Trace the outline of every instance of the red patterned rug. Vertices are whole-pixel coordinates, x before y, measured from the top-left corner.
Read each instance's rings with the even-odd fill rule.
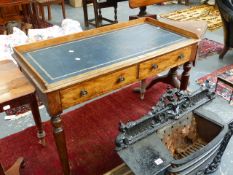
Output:
[[[233,65],[230,65],[223,67],[205,76],[198,79],[197,82],[199,85],[204,86],[205,86],[206,82],[208,82],[210,84],[211,88],[215,88],[217,80],[217,76],[219,76],[229,81],[232,81],[233,83]],[[220,82],[219,81],[217,88],[217,94],[221,96],[225,99],[229,101],[231,96],[232,91],[233,89],[227,85]]]
[[[31,114],[31,109],[29,104],[27,104],[13,108],[7,109],[5,112],[5,113],[7,117],[5,118],[9,119],[13,119],[11,120],[17,119],[21,117],[28,116],[26,115],[30,112]],[[38,102],[38,104],[39,108],[43,108],[45,106],[41,106],[44,105],[40,102]]]
[[[224,46],[224,45],[218,42],[204,38],[199,44],[198,58],[201,59],[201,58],[205,58],[212,55],[217,54],[219,54],[223,48]]]
[[[101,175],[106,172],[121,164],[121,160],[115,150],[115,139],[118,133],[119,123],[120,121],[125,122],[137,119],[148,112],[151,108],[158,100],[160,96],[164,93],[167,87],[167,84],[158,83],[150,89],[147,92],[144,100],[140,100],[139,95],[132,92],[134,86],[131,86],[109,95],[94,101],[78,109],[62,115],[63,124],[65,131],[69,158],[73,175]],[[38,144],[38,140],[36,136],[36,128],[32,127],[10,136],[4,138],[0,140],[0,161],[6,169],[19,157],[24,157],[25,161],[25,166],[21,171],[21,175],[62,175],[61,167],[55,145],[52,132],[51,124],[50,121],[43,123],[46,133],[46,139],[47,145],[44,147]]]
[[[198,58],[200,59],[205,58],[211,55],[220,53],[223,47],[223,44],[219,43],[215,41],[205,38],[199,43]],[[30,111],[30,109],[29,105],[23,105],[23,106],[15,108],[10,109],[6,111],[6,115],[10,116],[11,115],[18,115],[25,116],[21,114],[23,114],[29,111]]]

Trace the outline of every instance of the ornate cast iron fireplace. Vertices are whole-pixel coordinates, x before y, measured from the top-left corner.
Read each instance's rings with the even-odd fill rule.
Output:
[[[219,123],[211,118],[208,113],[201,113],[198,111],[198,107],[212,100],[215,96],[215,94],[207,89],[201,90],[190,95],[175,89],[169,89],[160,99],[156,106],[153,106],[151,111],[146,115],[135,121],[131,121],[125,124],[120,123],[120,133],[116,139],[116,149],[118,154],[136,175],[162,175],[166,174],[173,175],[196,175],[207,174],[216,170],[226,146],[232,134],[231,124],[229,125],[230,129],[225,125]]]

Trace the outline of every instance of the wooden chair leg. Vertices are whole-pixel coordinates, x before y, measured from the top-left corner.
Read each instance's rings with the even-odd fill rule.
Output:
[[[40,115],[39,108],[36,97],[36,94],[34,93],[32,94],[30,94],[30,105],[32,113],[37,129],[37,136],[39,139],[39,143],[43,145],[44,147],[46,143],[45,140],[45,134],[46,136],[44,129],[43,131],[43,127]]]
[[[33,26],[33,28],[42,28],[42,26],[40,22],[39,23],[39,18],[40,14],[41,14],[37,4],[36,3],[32,3],[31,6],[30,10],[31,8],[30,14],[31,18],[30,16],[31,20],[31,22]]]
[[[229,47],[225,46],[224,47],[219,56],[220,59],[223,59],[224,55],[226,54],[229,49]]]
[[[87,0],[82,0],[83,8],[84,15],[84,19],[85,27],[89,27],[88,18],[87,5]]]
[[[40,5],[36,5],[36,6],[38,13],[39,16],[42,16],[42,11],[41,13]]]
[[[66,18],[65,5],[64,1],[62,1],[61,6],[62,6],[62,10],[63,18],[65,19]]]
[[[42,20],[45,21],[44,8],[42,5],[39,5],[40,13],[41,11]]]
[[[51,18],[51,6],[49,5],[47,6],[48,14],[48,20],[51,20],[52,16]]]
[[[117,15],[117,6],[115,6],[114,9],[114,19],[116,23],[118,22]]]
[[[100,21],[98,11],[98,7],[97,0],[93,0],[94,16],[95,16],[95,26],[97,29],[100,25]]]

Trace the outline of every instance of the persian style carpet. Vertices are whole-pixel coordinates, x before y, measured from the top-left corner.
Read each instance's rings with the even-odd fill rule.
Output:
[[[27,104],[13,108],[7,109],[5,112],[6,115],[10,117],[7,117],[7,119],[12,119],[12,120],[22,117],[27,116],[28,113],[32,111],[30,111],[31,109],[29,104]],[[43,108],[44,107],[42,103],[40,102],[38,102],[38,104],[39,108]]]
[[[121,164],[122,162],[115,150],[115,139],[118,134],[119,122],[126,122],[130,120],[135,120],[147,113],[165,91],[167,87],[167,84],[158,83],[146,92],[144,100],[140,100],[139,95],[133,92],[134,84],[128,87],[119,91],[94,101],[68,113],[62,115],[64,129],[66,137],[68,153],[70,161],[71,173],[75,175],[101,175],[117,166]],[[4,138],[0,140],[0,161],[6,169],[19,157],[24,157],[25,165],[21,171],[21,175],[61,175],[62,171],[55,145],[53,137],[51,124],[49,121],[44,123],[43,124],[46,134],[46,141],[47,145],[44,147],[38,143],[38,140],[36,136],[36,127],[31,127],[25,130],[10,136]]]
[[[229,65],[224,67],[223,67],[205,76],[198,79],[197,82],[199,85],[204,86],[205,86],[207,82],[209,83],[211,88],[216,88],[217,76],[219,76],[229,81],[233,82],[233,65]],[[233,89],[227,85],[220,82],[219,81],[217,88],[216,93],[221,96],[225,99],[229,101],[231,96],[232,92]]]
[[[181,10],[179,10],[165,14],[161,14],[160,17],[165,18],[172,20],[180,21],[197,20],[197,21],[200,20],[206,21],[208,24],[208,29],[211,31],[215,30],[221,27],[222,26],[222,22],[220,14],[218,10],[213,7],[215,6],[205,5],[201,5],[199,6],[193,6],[193,7]]]
[[[199,44],[198,54],[198,58],[201,59],[201,58],[205,58],[214,54],[219,54],[223,48],[224,46],[224,45],[218,42],[205,38],[201,40]]]

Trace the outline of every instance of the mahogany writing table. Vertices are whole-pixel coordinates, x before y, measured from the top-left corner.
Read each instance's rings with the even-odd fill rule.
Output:
[[[61,37],[16,47],[14,49],[16,59],[22,70],[26,75],[34,84],[37,90],[40,99],[44,104],[51,117],[55,141],[62,165],[64,174],[70,174],[69,162],[66,145],[64,130],[62,126],[60,114],[62,114],[63,110],[80,103],[84,102],[100,95],[155,75],[165,70],[179,66],[184,64],[184,71],[182,75],[181,88],[186,89],[192,62],[196,59],[197,44],[199,40],[198,35],[189,31],[164,23],[148,18],[144,18],[136,20],[116,24]]]

